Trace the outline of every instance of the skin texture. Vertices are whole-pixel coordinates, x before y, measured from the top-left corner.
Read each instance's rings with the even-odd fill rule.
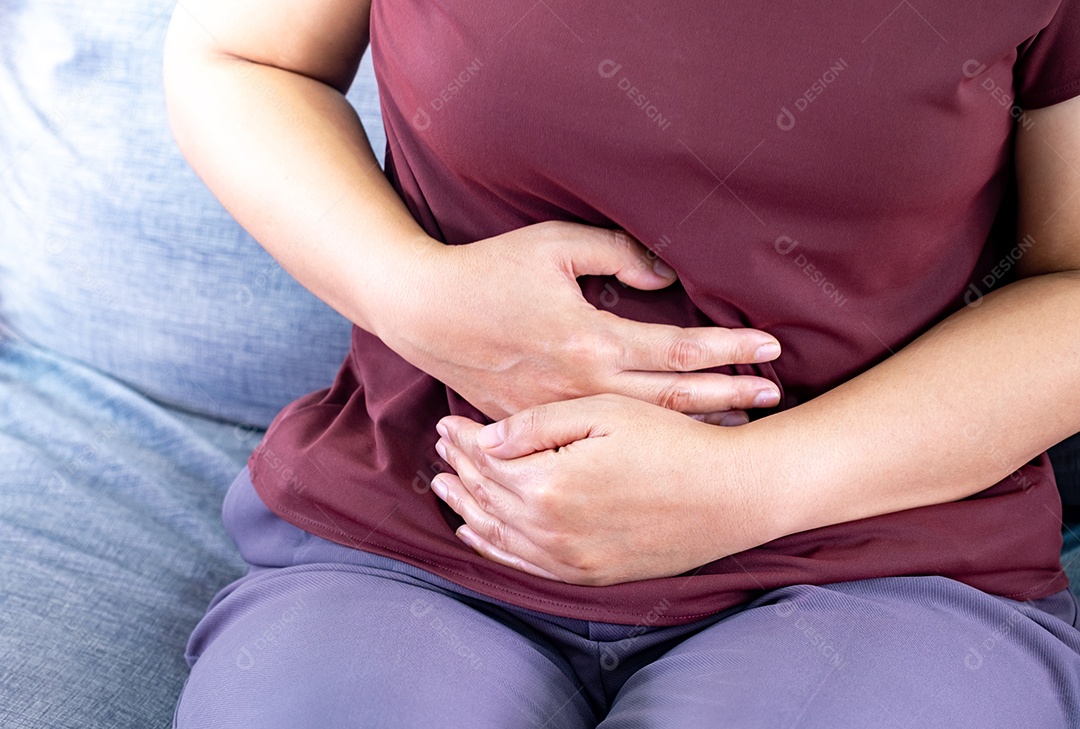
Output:
[[[691,372],[711,365],[774,359],[756,348],[772,338],[755,331],[681,330],[614,320],[575,299],[575,274],[612,273],[638,288],[660,288],[674,279],[640,264],[644,251],[636,241],[582,226],[544,223],[466,246],[443,247],[416,224],[378,167],[359,121],[343,96],[366,46],[369,3],[338,0],[215,3],[193,0],[178,7],[166,44],[165,79],[171,120],[180,148],[225,206],[302,284],[417,366],[448,384],[500,423],[485,429],[467,419],[450,417],[440,422],[441,448],[458,475],[442,475],[433,482],[468,525],[458,531],[481,555],[523,570],[579,584],[607,584],[674,574],[793,532],[963,498],[987,488],[1080,427],[1080,196],[1080,99],[1025,113],[1034,124],[1017,134],[1016,160],[1021,200],[1020,234],[1037,242],[1019,263],[1023,278],[955,314],[891,358],[809,403],[737,428],[715,428],[681,413],[701,414],[706,422],[723,423],[727,410],[751,407],[764,381]],[[519,308],[495,320],[476,293],[534,285],[551,303],[542,315]],[[499,250],[507,244],[534,254],[519,270]],[[586,333],[562,355],[549,345],[571,329]]]

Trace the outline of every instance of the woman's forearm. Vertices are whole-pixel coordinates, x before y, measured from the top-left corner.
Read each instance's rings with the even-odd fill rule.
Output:
[[[179,10],[170,30],[165,59],[165,79],[170,122],[182,153],[228,210],[298,281],[356,324],[372,332],[379,328],[373,317],[394,295],[387,287],[400,286],[414,260],[437,243],[423,232],[381,171],[359,119],[339,88],[302,74],[223,53],[201,25]]]
[[[990,487],[1054,444],[1080,429],[1080,272],[1070,271],[1026,278],[984,297],[980,306],[964,308],[884,362],[810,402],[742,427],[767,479],[785,486],[767,491],[786,515],[784,533],[791,533],[882,514],[961,499]]]

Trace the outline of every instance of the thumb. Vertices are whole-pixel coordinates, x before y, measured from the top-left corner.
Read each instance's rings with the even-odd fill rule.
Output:
[[[655,290],[671,285],[677,278],[676,272],[642,244],[623,230],[592,228],[591,233],[575,243],[567,252],[574,277],[585,275],[613,275],[629,286],[643,290]]]
[[[583,399],[552,403],[531,407],[516,413],[500,421],[485,426],[476,433],[476,441],[488,454],[503,459],[516,458],[547,450],[552,450],[600,434],[601,427],[596,410],[590,410],[582,405]]]

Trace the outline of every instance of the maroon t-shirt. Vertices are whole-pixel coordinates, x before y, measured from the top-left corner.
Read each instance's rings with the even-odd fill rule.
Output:
[[[1013,230],[1012,150],[1015,134],[1040,134],[1023,110],[1058,103],[1080,92],[1080,2],[1053,0],[896,4],[895,0],[757,3],[535,0],[374,0],[371,39],[388,141],[386,174],[426,233],[448,244],[464,244],[554,218],[627,230],[678,271],[681,283],[660,292],[640,292],[604,276],[582,279],[587,300],[626,318],[685,326],[755,327],[777,336],[785,351],[773,364],[719,369],[760,374],[782,386],[782,409],[797,406],[872,367],[954,311],[1009,280],[1014,261],[1030,247]],[[778,586],[936,573],[1015,600],[1042,597],[1068,586],[1060,567],[1060,504],[1048,459],[1043,455],[992,487],[965,500],[889,514],[791,535],[678,576],[600,587],[580,586],[541,579],[482,558],[453,535],[462,521],[427,486],[442,463],[434,451],[436,421],[450,412],[490,422],[449,388],[404,361],[375,337],[356,328],[350,353],[332,387],[295,401],[278,416],[250,462],[256,492],[277,515],[323,538],[411,563],[491,597],[555,615],[618,623],[679,624],[720,611]]]

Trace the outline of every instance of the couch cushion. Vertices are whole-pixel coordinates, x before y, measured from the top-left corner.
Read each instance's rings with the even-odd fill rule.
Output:
[[[160,401],[198,413],[265,426],[282,406],[303,394],[330,385],[349,344],[349,323],[303,289],[227,214],[183,160],[168,130],[161,80],[161,46],[173,3],[165,0],[108,0],[88,5],[61,0],[0,2],[0,320],[16,335],[105,372]],[[379,155],[385,145],[369,58],[349,97],[358,107]]]
[[[166,727],[187,674],[183,646],[214,593],[246,569],[221,522],[220,507],[226,489],[262,432],[165,408],[95,370],[45,350],[0,338],[0,546],[0,726],[15,729],[73,729],[87,727]]]

